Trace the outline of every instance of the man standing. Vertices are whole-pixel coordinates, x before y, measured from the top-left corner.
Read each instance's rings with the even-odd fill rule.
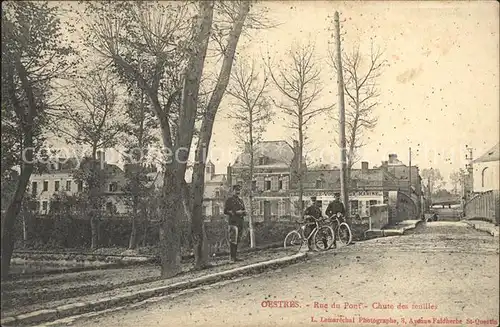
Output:
[[[316,197],[311,197],[311,200],[312,204],[307,208],[306,209],[304,213],[305,216],[310,216],[317,220],[321,219],[322,218],[322,214],[319,202]],[[310,236],[310,234],[314,228],[314,221],[310,219],[308,220],[306,217],[306,222],[307,224],[304,233],[306,237]],[[312,249],[312,242],[313,240],[311,236],[308,240],[308,243],[309,249]],[[325,249],[328,247],[327,240],[323,237],[322,241],[325,247]]]
[[[328,217],[332,217],[334,215],[341,212],[342,216],[345,216],[345,208],[343,204],[340,200],[340,195],[341,194],[337,193],[335,195],[335,199],[331,202],[329,204],[326,210],[326,214]]]
[[[244,204],[242,200],[239,196],[241,191],[241,185],[233,185],[233,196],[227,199],[225,203],[224,214],[229,216],[228,226],[229,230],[230,256],[232,262],[241,261],[241,259],[236,258],[238,245],[241,238],[243,228],[244,218],[246,213]]]
[[[325,213],[330,219],[338,213],[341,213],[344,218],[345,218],[345,208],[343,204],[340,200],[340,194],[336,193],[333,201],[329,203]],[[333,220],[334,222],[333,228],[335,233],[336,233],[337,228],[337,224],[336,220]],[[336,236],[334,239],[333,248],[336,248]]]

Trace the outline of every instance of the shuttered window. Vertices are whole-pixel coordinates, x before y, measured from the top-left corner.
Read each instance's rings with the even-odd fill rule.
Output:
[[[271,179],[271,190],[274,191],[278,191],[278,176],[272,176]]]

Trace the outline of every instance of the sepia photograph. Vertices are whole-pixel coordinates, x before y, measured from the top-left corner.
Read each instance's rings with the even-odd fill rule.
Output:
[[[1,326],[150,327],[455,326],[500,327],[499,234],[500,210],[500,7],[498,1],[306,1],[248,0],[106,1],[8,1],[2,1],[1,174]]]

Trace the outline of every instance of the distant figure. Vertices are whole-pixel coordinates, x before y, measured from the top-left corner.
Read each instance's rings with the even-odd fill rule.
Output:
[[[438,221],[438,217],[439,218],[437,213],[435,211],[432,217],[432,221]]]
[[[232,262],[241,261],[241,259],[237,259],[237,250],[239,242],[241,239],[243,229],[244,217],[246,213],[244,204],[242,200],[239,196],[241,191],[241,185],[233,185],[233,196],[226,200],[224,210],[224,214],[229,216],[228,226],[229,230],[230,254],[230,258]]]

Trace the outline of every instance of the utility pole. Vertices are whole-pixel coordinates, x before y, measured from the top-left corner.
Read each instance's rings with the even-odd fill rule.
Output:
[[[412,176],[411,171],[412,173],[411,167],[412,169],[411,162],[411,146],[409,149],[409,195],[411,199],[412,190],[412,186],[411,182],[412,180]]]
[[[337,81],[338,87],[338,96],[339,118],[340,126],[339,133],[341,152],[341,167],[340,171],[341,191],[341,197],[345,207],[346,217],[348,220],[349,214],[348,186],[346,179],[347,172],[346,151],[345,124],[345,114],[344,91],[341,48],[341,46],[339,14],[337,10],[334,15],[335,28],[336,50]]]

